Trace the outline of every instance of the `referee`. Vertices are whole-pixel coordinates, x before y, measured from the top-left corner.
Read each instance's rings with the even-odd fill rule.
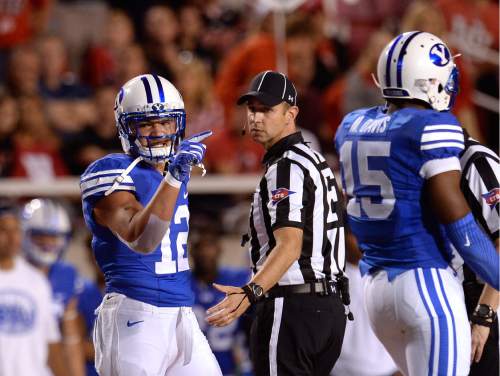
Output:
[[[254,275],[250,282],[242,287],[214,285],[228,296],[221,302],[208,310],[207,322],[216,326],[225,326],[244,313],[251,304],[255,304],[255,315],[250,334],[250,351],[255,375],[328,375],[340,353],[346,322],[344,305],[349,303],[347,280],[343,273],[345,266],[344,213],[334,175],[322,156],[308,147],[295,125],[299,109],[296,104],[297,92],[292,82],[282,72],[266,71],[257,75],[251,82],[249,92],[239,98],[238,104],[246,104],[248,129],[253,140],[263,145],[266,151],[263,161],[265,173],[254,194],[250,212],[249,233],[243,239],[249,242]]]
[[[460,160],[462,169],[461,188],[475,218],[496,245],[497,251],[499,250],[499,212],[500,192],[499,181],[500,173],[498,156],[492,151],[473,139],[464,131],[466,142]],[[464,265],[464,290],[467,309],[472,326],[472,361],[470,371],[470,376],[499,375],[499,331],[496,311],[499,303],[499,292],[479,281],[471,269]]]

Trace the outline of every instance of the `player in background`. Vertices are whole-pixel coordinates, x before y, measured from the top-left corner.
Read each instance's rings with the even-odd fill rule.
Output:
[[[91,249],[87,247],[86,251],[89,263],[95,271],[95,279],[80,278],[79,281],[81,285],[79,289],[78,304],[80,335],[82,339],[84,353],[86,372],[86,376],[98,376],[97,372],[95,368],[95,352],[92,340],[92,335],[96,318],[95,311],[99,306],[102,301],[105,288],[104,276],[96,263]],[[88,244],[90,244],[90,239],[88,239]]]
[[[82,344],[78,327],[78,314],[77,310],[78,298],[77,283],[78,275],[75,267],[61,260],[62,256],[68,245],[71,233],[71,224],[68,214],[62,205],[53,200],[36,198],[30,201],[25,205],[22,214],[22,223],[24,235],[22,248],[26,258],[30,263],[47,276],[52,289],[53,305],[53,311],[61,329],[63,347],[68,374],[79,376],[85,375],[84,361]]]
[[[497,154],[472,138],[464,129],[465,141],[465,148],[461,154],[460,161],[462,169],[461,184],[462,191],[476,220],[484,231],[496,245],[497,253],[499,249],[499,216],[500,188],[499,184],[500,176],[499,158]],[[466,264],[463,268],[464,280],[463,284],[467,310],[472,327],[472,344],[470,376],[480,376],[488,374],[499,375],[499,332],[497,314],[499,302],[499,292],[482,282]]]
[[[346,231],[346,268],[345,272],[349,279],[349,289],[351,299],[349,308],[355,315],[355,321],[347,321],[344,339],[340,355],[335,365],[329,376],[402,376],[391,357],[385,348],[375,335],[371,327],[364,303],[363,281],[360,275],[358,265],[362,255],[357,245],[356,240],[350,231]],[[364,351],[359,350],[364,348],[370,350]]]
[[[67,369],[64,365],[61,346],[61,338],[56,319],[52,311],[52,295],[49,283],[42,273],[19,256],[22,240],[22,231],[20,217],[18,208],[10,202],[2,200],[0,204],[0,353],[0,375],[5,376],[34,375],[48,376],[52,374],[56,376],[64,376]]]
[[[438,37],[425,32],[413,31],[399,35],[385,47],[380,56],[377,69],[378,82],[387,105],[353,111],[344,118],[336,136],[336,146],[340,156],[342,178],[348,198],[347,210],[350,227],[363,253],[359,268],[364,276],[366,308],[374,331],[405,375],[468,375],[471,353],[471,337],[461,284],[450,264],[452,255],[449,239],[468,265],[484,280],[498,290],[499,284],[499,258],[491,242],[477,225],[460,189],[460,153],[464,148],[464,136],[458,121],[450,112],[458,87],[458,73],[449,49]]]
[[[251,365],[248,357],[247,340],[244,330],[244,316],[224,327],[216,327],[208,325],[205,320],[206,310],[219,302],[224,298],[225,294],[214,288],[212,284],[233,285],[237,286],[246,284],[251,277],[250,268],[219,267],[218,262],[221,251],[221,247],[216,235],[204,232],[197,241],[192,244],[190,251],[193,263],[193,278],[192,285],[195,296],[195,303],[193,308],[201,328],[205,335],[224,375],[251,375]]]
[[[94,334],[96,368],[100,375],[220,375],[220,369],[198,324],[191,308],[194,302],[188,260],[187,244],[189,215],[187,186],[192,166],[201,163],[206,147],[199,142],[212,133],[208,131],[183,141],[186,117],[181,95],[169,81],[159,76],[147,74],[133,78],[123,85],[116,98],[114,112],[124,154],[110,154],[92,163],[82,175],[80,184],[85,222],[93,235],[92,246],[96,260],[105,277],[106,294],[97,312]]]

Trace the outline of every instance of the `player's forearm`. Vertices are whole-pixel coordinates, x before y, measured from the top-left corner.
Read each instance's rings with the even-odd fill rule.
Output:
[[[49,344],[48,355],[48,364],[54,376],[63,376],[67,374],[67,371],[64,366],[63,355],[63,351],[61,343],[57,342],[58,343],[53,343]]]
[[[482,293],[478,302],[478,306],[480,304],[485,304],[489,306],[495,311],[499,310],[498,309],[500,294],[500,292],[496,290],[487,284],[485,284]],[[498,238],[495,243],[496,247],[497,253],[500,253],[499,251],[500,247],[499,248],[500,243]]]
[[[291,239],[288,237],[281,239],[277,236],[276,241],[276,246],[269,255],[262,267],[255,275],[252,279],[253,282],[261,286],[265,292],[276,284],[295,261],[299,259],[301,252],[302,238]]]
[[[145,208],[135,213],[128,224],[128,236],[122,238],[128,243],[129,247],[140,253],[148,253],[154,250],[160,243],[168,229],[174,210],[179,190],[163,181],[154,196]]]

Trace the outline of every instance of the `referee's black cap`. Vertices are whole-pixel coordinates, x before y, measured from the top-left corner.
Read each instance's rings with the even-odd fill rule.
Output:
[[[297,93],[294,85],[284,73],[268,70],[260,73],[253,78],[250,85],[249,91],[240,97],[237,102],[238,105],[244,104],[251,98],[255,98],[265,105],[272,107],[282,102],[286,102],[292,106],[296,106]]]

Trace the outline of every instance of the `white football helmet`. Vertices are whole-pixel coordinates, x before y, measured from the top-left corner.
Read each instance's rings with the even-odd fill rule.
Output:
[[[383,50],[378,60],[377,73],[378,82],[384,98],[415,99],[428,103],[435,111],[447,111],[452,108],[458,89],[458,71],[450,51],[441,39],[430,33],[418,31],[412,31],[401,34],[392,40]]]
[[[124,152],[135,157],[142,157],[146,162],[155,163],[169,159],[174,153],[175,147],[181,142],[184,135],[186,118],[183,99],[174,85],[164,78],[150,73],[133,78],[124,84],[117,95],[114,108],[116,124]],[[140,122],[168,117],[176,119],[176,131],[173,135],[163,136],[141,136],[136,126]],[[160,139],[171,142],[163,147],[152,147],[151,141]],[[144,146],[140,143],[140,139],[145,139],[148,146]]]
[[[64,251],[67,247],[69,241],[71,229],[71,223],[68,214],[62,205],[54,201],[47,199],[34,199],[25,204],[22,214],[22,222],[24,233],[23,246],[23,250],[28,259],[38,265],[45,266],[50,266],[59,259]]]

